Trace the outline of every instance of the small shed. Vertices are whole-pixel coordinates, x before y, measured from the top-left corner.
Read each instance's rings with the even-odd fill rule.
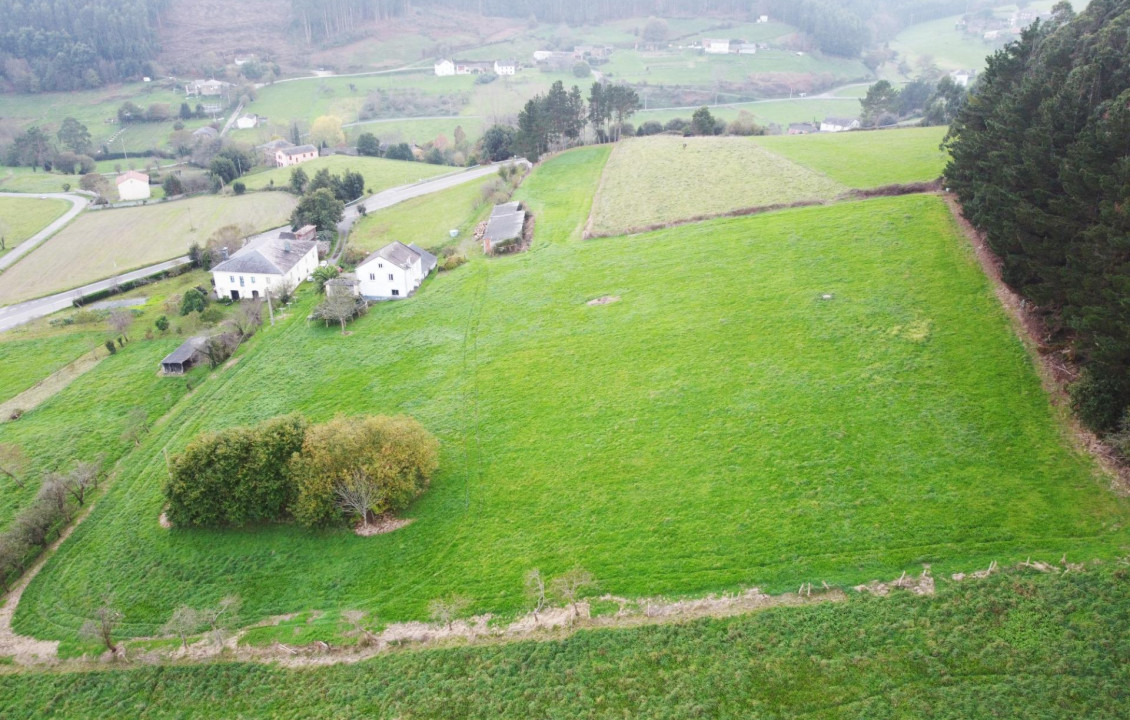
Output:
[[[360,283],[356,276],[352,274],[345,274],[325,282],[325,293],[327,297],[346,296],[351,296],[356,297],[360,296]]]
[[[161,367],[164,373],[170,375],[179,375],[183,374],[204,357],[204,351],[208,338],[203,336],[197,336],[189,339],[162,360]]]
[[[483,234],[483,243],[484,253],[490,254],[496,250],[521,240],[525,223],[526,213],[519,202],[511,202],[499,205],[493,209],[486,228]]]

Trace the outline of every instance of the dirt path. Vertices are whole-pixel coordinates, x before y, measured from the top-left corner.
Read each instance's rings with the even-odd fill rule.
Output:
[[[104,356],[96,349],[81,356],[30,388],[0,405],[0,423],[8,421],[16,411],[28,412],[63,390],[77,378],[96,367]]]

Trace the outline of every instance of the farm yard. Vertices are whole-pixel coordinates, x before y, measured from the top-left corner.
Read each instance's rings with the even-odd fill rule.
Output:
[[[261,193],[240,197],[202,196],[181,201],[85,213],[0,275],[0,304],[9,304],[57,292],[184,254],[193,242],[203,243],[219,228],[233,224],[244,226],[257,233],[286,223],[297,199],[288,193]]]
[[[43,229],[67,211],[71,206],[67,200],[12,197],[0,197],[0,237],[4,238],[4,248],[0,250],[0,256],[11,250]]]
[[[288,319],[251,340],[234,363],[182,395],[183,382],[153,377],[164,344],[135,343],[8,428],[37,460],[59,442],[46,429],[93,425],[80,441],[89,453],[120,417],[108,406],[103,431],[68,399],[117,392],[148,399],[150,418],[169,412],[118,464],[118,478],[23,595],[13,623],[17,632],[60,641],[63,656],[94,649],[75,635],[102,589],[112,584],[125,617],[123,635],[153,635],[178,603],[205,606],[232,592],[243,597],[242,624],[292,612],[311,619],[258,629],[248,642],[335,640],[346,630],[343,610],[371,610],[384,622],[422,619],[430,600],[455,593],[473,600],[468,612],[523,613],[522,575],[535,566],[554,576],[579,563],[594,574],[602,591],[623,597],[691,596],[754,585],[775,594],[807,581],[842,586],[931,566],[937,576],[1037,557],[1112,558],[1125,551],[1127,500],[1111,493],[1093,461],[1073,450],[1063,424],[941,199],[926,195],[859,201],[687,225],[630,237],[580,241],[601,174],[615,172],[607,146],[561,153],[540,165],[516,193],[538,217],[534,248],[518,256],[476,260],[433,279],[411,300],[377,305],[347,335],[303,321],[316,299],[304,289]],[[410,413],[442,440],[441,468],[430,489],[407,513],[415,522],[389,535],[363,538],[344,531],[309,532],[287,525],[225,531],[164,529],[159,524],[166,459],[201,431],[246,424],[294,410],[318,422],[340,413]]]
[[[592,232],[598,236],[634,231],[677,221],[722,214],[736,209],[830,199],[846,190],[845,186],[762,148],[745,138],[690,138],[659,136],[623,141],[617,145],[608,162],[593,211]]]

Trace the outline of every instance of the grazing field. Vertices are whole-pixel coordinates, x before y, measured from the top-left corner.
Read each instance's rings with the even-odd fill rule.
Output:
[[[721,214],[736,209],[832,198],[844,190],[844,186],[778,155],[766,151],[746,138],[693,138],[655,136],[618,143],[609,160],[593,210],[592,232],[603,236],[691,218]]]
[[[26,339],[10,339],[7,334],[0,336],[0,404],[15,397],[96,346],[101,345],[104,339],[100,333],[67,333],[44,338]]]
[[[450,189],[406,201],[386,209],[370,213],[352,228],[349,240],[350,246],[367,251],[375,250],[397,239],[406,244],[415,243],[427,249],[436,249],[466,240],[473,233],[476,222],[489,214],[491,205],[483,202],[483,188],[496,178],[492,176],[483,181],[465,183]],[[460,229],[460,237],[454,240],[449,235],[450,229]]]
[[[288,193],[256,193],[240,197],[202,196],[184,200],[123,209],[87,212],[0,275],[0,304],[9,304],[65,290],[184,254],[193,242],[204,243],[215,230],[229,224],[245,225],[258,231],[284,225],[298,200]]]
[[[796,588],[800,582],[855,583],[933,564],[937,575],[1040,556],[1109,557],[1126,552],[1128,500],[1113,494],[1091,460],[1073,451],[1027,357],[940,198],[904,196],[701,223],[629,238],[578,242],[608,149],[588,148],[549,159],[520,189],[539,219],[534,248],[518,256],[478,260],[432,279],[411,300],[380,304],[351,326],[351,335],[304,322],[314,299],[306,294],[280,325],[256,337],[223,376],[202,384],[122,462],[118,480],[23,595],[13,626],[22,633],[65,640],[64,652],[76,652],[75,633],[107,585],[115,588],[128,635],[152,634],[179,603],[203,607],[233,592],[243,597],[243,623],[289,612],[326,611],[326,635],[335,635],[334,613],[353,608],[374,611],[383,622],[426,617],[429,600],[455,592],[472,598],[471,612],[513,613],[523,609],[522,576],[534,566],[553,576],[578,563],[593,572],[603,591],[628,597],[698,594],[755,584],[772,593]],[[166,458],[203,430],[241,425],[297,409],[317,422],[339,413],[408,413],[442,439],[441,468],[429,492],[407,512],[416,522],[390,535],[362,538],[346,531],[312,533],[287,525],[230,531],[166,530],[159,526]],[[620,301],[597,307],[587,302],[607,295]]]
[[[739,83],[781,75],[796,77],[807,74],[824,76],[827,81],[846,81],[863,80],[870,77],[869,70],[857,59],[848,59],[814,53],[799,54],[782,49],[759,50],[755,55],[704,55],[698,50],[643,52],[624,50],[614,52],[609,62],[599,68],[613,81],[662,85],[711,87],[719,82]]]
[[[40,231],[67,211],[72,206],[68,201],[59,199],[0,197],[0,237],[4,238],[5,249],[0,250],[0,257]]]
[[[735,119],[743,110],[752,114],[759,125],[766,126],[776,124],[785,129],[790,122],[818,122],[826,116],[858,117],[860,109],[859,100],[848,98],[831,98],[815,97],[810,99],[793,99],[769,100],[710,107],[712,116],[729,121]],[[637,126],[648,121],[666,122],[674,117],[689,120],[696,108],[644,110],[632,115],[631,122]]]
[[[768,136],[756,138],[757,144],[849,187],[866,189],[886,185],[935,180],[942,175],[948,156],[939,146],[948,128],[942,127],[925,127],[863,132],[849,132],[799,136]]]
[[[0,191],[9,192],[44,193],[55,193],[78,189],[81,175],[66,175],[40,171],[34,172],[29,168],[0,167]]]
[[[339,175],[348,170],[360,173],[365,177],[367,191],[378,192],[387,188],[410,183],[455,171],[456,168],[416,162],[392,160],[378,158],[335,155],[304,162],[300,167],[310,177],[323,168],[328,169],[331,174]],[[294,167],[275,169],[240,177],[250,191],[267,188],[273,180],[275,188],[288,187]]]
[[[216,663],[193,666],[145,666],[76,672],[47,672],[0,675],[0,715],[13,720],[80,717],[89,719],[290,718],[294,720],[420,717],[441,719],[608,718],[809,718],[829,720],[892,718],[1123,718],[1130,715],[1130,699],[1124,689],[1130,680],[1130,653],[1125,638],[1129,597],[1126,570],[1107,565],[1061,575],[1015,570],[960,584],[940,580],[937,595],[922,598],[901,590],[884,599],[853,593],[847,602],[769,609],[744,615],[622,630],[584,629],[564,638],[423,651],[396,652],[361,663],[297,669],[261,664]]]

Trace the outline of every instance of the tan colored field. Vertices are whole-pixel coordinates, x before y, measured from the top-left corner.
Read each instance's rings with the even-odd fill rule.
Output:
[[[845,191],[846,187],[820,174],[763,149],[748,138],[654,136],[623,141],[616,146],[605,168],[599,193],[593,206],[591,231],[597,235],[617,234],[684,219],[721,214],[742,208],[757,207],[801,201],[829,199]]]
[[[0,275],[0,304],[9,304],[65,290],[184,254],[193,242],[204,243],[215,230],[228,224],[240,224],[259,231],[284,225],[297,201],[291,194],[279,192],[232,197],[204,196],[181,201],[122,209],[85,212],[60,232]]]

